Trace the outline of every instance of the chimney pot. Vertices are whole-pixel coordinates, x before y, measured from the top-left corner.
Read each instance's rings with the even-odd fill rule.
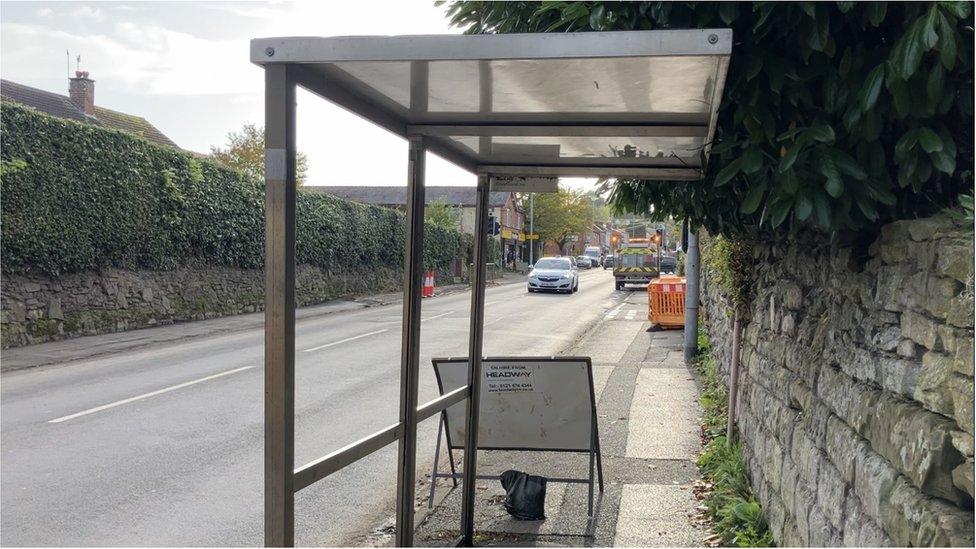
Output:
[[[70,78],[69,89],[69,96],[72,102],[87,115],[94,115],[95,111],[94,98],[94,80],[89,79],[89,71],[76,71],[74,78]]]

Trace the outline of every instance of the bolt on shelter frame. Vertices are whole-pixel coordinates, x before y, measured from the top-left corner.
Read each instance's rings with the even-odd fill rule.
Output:
[[[515,176],[590,176],[694,181],[701,178],[711,141],[731,53],[732,33],[727,29],[580,33],[254,39],[251,43],[251,61],[265,68],[266,289],[265,334],[265,545],[294,545],[294,493],[394,442],[398,442],[396,545],[412,546],[418,423],[461,401],[468,400],[465,449],[477,449],[483,333],[487,212],[492,178]],[[297,85],[409,140],[408,164],[400,407],[397,423],[303,466],[294,466],[296,117],[295,110]],[[421,307],[425,155],[428,150],[478,175],[470,323],[468,384],[418,407],[420,311]],[[472,545],[477,451],[464,452],[460,544]]]

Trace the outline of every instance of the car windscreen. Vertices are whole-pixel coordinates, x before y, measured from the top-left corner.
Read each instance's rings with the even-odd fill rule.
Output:
[[[571,268],[571,263],[565,259],[541,259],[535,264],[535,268],[540,269],[565,270]]]

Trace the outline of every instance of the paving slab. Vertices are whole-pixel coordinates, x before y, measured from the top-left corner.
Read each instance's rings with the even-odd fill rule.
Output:
[[[693,523],[689,511],[697,506],[690,485],[627,484],[623,486],[614,542],[614,547],[679,547],[700,546],[703,535],[701,528]]]
[[[693,459],[700,450],[700,410],[697,404],[697,388],[693,377],[685,370],[674,368],[642,368],[638,375],[629,417],[629,430],[626,454],[627,458],[660,459]]]

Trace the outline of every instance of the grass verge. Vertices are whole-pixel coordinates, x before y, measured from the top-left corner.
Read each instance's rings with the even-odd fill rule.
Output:
[[[704,413],[702,424],[703,437],[706,441],[705,450],[696,462],[706,482],[705,502],[721,545],[740,547],[774,547],[774,540],[762,513],[762,508],[752,492],[739,442],[728,443],[726,436],[727,413],[727,391],[717,372],[717,367],[706,332],[702,326],[699,330],[699,353],[698,366],[703,385],[700,400]]]

